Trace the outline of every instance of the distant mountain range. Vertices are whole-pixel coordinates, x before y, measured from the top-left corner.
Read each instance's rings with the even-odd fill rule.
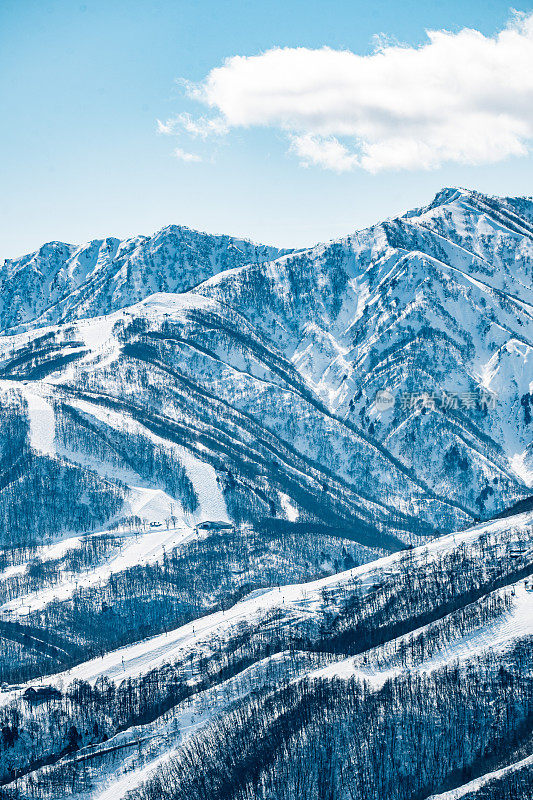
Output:
[[[122,241],[111,237],[79,246],[58,242],[47,243],[33,254],[5,261],[0,274],[0,316],[3,333],[15,332],[25,326],[58,324],[81,318],[106,314],[137,302],[156,292],[185,292],[216,273],[248,264],[273,259],[285,252],[273,247],[259,246],[248,241],[226,236],[204,234],[179,226],[167,226],[152,237],[142,236]]]
[[[96,241],[82,247],[51,242],[32,255],[6,261],[0,274],[0,374],[2,387],[24,404],[36,396],[49,407],[51,454],[66,459],[71,481],[86,480],[76,473],[92,469],[90,481],[99,485],[105,477],[110,510],[80,509],[81,518],[99,524],[127,513],[129,488],[113,480],[125,466],[115,451],[92,458],[107,436],[120,440],[125,454],[131,425],[145,448],[156,438],[166,457],[184,465],[175,446],[214,470],[228,516],[270,529],[283,525],[310,524],[339,532],[371,548],[387,550],[437,531],[446,531],[500,511],[527,496],[533,479],[531,370],[533,333],[533,203],[530,199],[490,198],[471,191],[444,189],[429,205],[336,241],[293,252],[172,226],[151,237]],[[57,521],[38,525],[54,534],[66,524],[59,512]],[[143,476],[157,489],[166,488],[156,473]],[[181,499],[175,496],[175,508],[185,514]]]

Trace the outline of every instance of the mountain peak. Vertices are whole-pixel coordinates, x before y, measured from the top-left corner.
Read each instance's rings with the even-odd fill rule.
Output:
[[[418,217],[434,209],[448,205],[461,199],[470,200],[475,196],[482,197],[484,196],[475,191],[461,187],[444,187],[436,193],[433,199],[429,204],[411,209],[403,214],[402,218],[409,218]]]
[[[16,259],[6,261],[0,275],[3,294],[0,305],[0,330],[14,332],[33,325],[39,326],[110,313],[159,292],[178,293],[187,291],[216,274],[247,264],[273,260],[285,252],[277,248],[226,235],[213,235],[178,225],[169,225],[150,236],[141,235],[123,240],[109,238],[95,240],[80,246],[58,242],[45,243],[38,251]]]
[[[463,196],[469,196],[472,191],[459,187],[444,187],[439,191],[438,191],[433,200],[427,207],[429,209],[444,205],[445,205],[458,199]]]

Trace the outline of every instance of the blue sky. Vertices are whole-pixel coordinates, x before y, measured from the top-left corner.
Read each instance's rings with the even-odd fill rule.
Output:
[[[386,140],[384,160],[372,156],[369,169],[361,166],[358,108],[348,137],[338,136],[339,123],[311,118],[307,107],[288,119],[281,109],[284,72],[277,76],[277,99],[265,123],[257,110],[253,69],[258,65],[269,80],[274,56],[263,56],[274,48],[289,48],[285,68],[305,83],[306,65],[296,48],[306,48],[314,66],[317,50],[325,47],[367,57],[375,50],[378,34],[414,49],[427,43],[426,29],[458,32],[465,27],[491,38],[505,27],[511,15],[509,4],[495,0],[382,2],[291,0],[281,2],[132,0],[127,1],[3,0],[0,5],[1,195],[0,218],[0,259],[21,255],[50,240],[80,242],[109,235],[122,237],[152,232],[172,222],[214,232],[246,236],[267,243],[296,246],[336,237],[429,200],[442,185],[461,185],[496,194],[531,194],[533,173],[526,118],[513,121],[517,134],[503,131],[501,140],[491,141],[490,163],[469,164],[470,154],[428,162],[430,169],[420,169],[416,156],[409,161],[404,138],[399,144],[400,163]],[[186,112],[190,121],[231,119],[223,135],[191,137],[182,124]],[[205,79],[226,60],[236,56],[249,57],[222,74],[224,87]],[[369,133],[368,147],[380,146],[390,133]],[[203,97],[194,99],[179,78],[196,83]],[[171,136],[158,133],[157,120],[174,124]],[[176,149],[201,160],[184,161],[175,155]],[[227,84],[234,99],[230,109],[223,97]],[[526,14],[533,10],[531,3],[514,6]],[[501,93],[489,101],[502,105]],[[241,118],[238,103],[248,104]]]

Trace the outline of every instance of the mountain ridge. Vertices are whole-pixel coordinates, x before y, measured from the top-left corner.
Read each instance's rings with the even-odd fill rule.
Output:
[[[150,236],[138,236],[123,240],[114,238],[96,239],[84,245],[71,245],[60,242],[47,243],[34,252],[16,259],[6,259],[0,271],[0,287],[2,294],[0,317],[4,333],[38,325],[52,324],[73,319],[107,313],[142,299],[155,291],[186,291],[217,271],[248,261],[270,258],[283,252],[276,248],[255,244],[249,240],[223,235],[217,236],[195,231],[185,226],[169,225]]]
[[[344,527],[355,510],[361,539],[368,545],[367,524],[384,534],[396,530],[447,530],[499,512],[529,495],[533,479],[530,413],[533,326],[532,243],[522,231],[529,223],[507,209],[510,203],[469,191],[445,188],[426,206],[342,238],[304,250],[283,252],[230,239],[170,226],[152,237],[136,237],[123,244],[113,239],[110,253],[59,248],[64,267],[58,268],[51,248],[51,265],[41,273],[80,282],[78,286],[34,319],[17,326],[26,332],[0,337],[0,376],[4,387],[30,380],[35,392],[47,391],[59,410],[69,397],[92,398],[141,417],[175,437],[209,461],[222,482],[224,458],[236,484],[226,491],[263,509],[259,517],[286,516],[279,497],[297,494],[303,515],[315,524],[331,514]],[[28,282],[12,280],[11,289],[31,309],[24,295]],[[529,200],[514,200],[513,208],[532,209]],[[190,430],[207,437],[200,448],[191,437]],[[376,400],[385,391],[389,405],[381,409]],[[295,463],[306,465],[304,483]],[[187,292],[168,292],[185,285]]]
[[[246,265],[247,261],[260,263],[297,253],[306,254],[373,235],[382,230],[390,232],[394,244],[394,232],[401,222],[423,217],[431,212],[459,201],[472,204],[484,213],[501,214],[504,209],[508,225],[522,219],[521,234],[531,236],[533,232],[531,224],[523,226],[524,218],[515,212],[517,207],[533,221],[533,202],[531,197],[497,198],[460,187],[450,187],[441,189],[429,204],[413,209],[347,235],[299,250],[278,248],[254,243],[249,239],[197,231],[186,226],[173,224],[165,226],[152,235],[139,235],[122,240],[112,237],[92,240],[86,244],[77,245],[58,241],[47,242],[37,250],[17,258],[6,258],[0,270],[0,286],[4,293],[10,292],[13,279],[29,268],[35,277],[48,278],[49,290],[56,291],[57,285],[63,283],[62,292],[52,306],[41,310],[41,314],[21,320],[16,324],[6,324],[6,318],[1,322],[4,333],[20,329],[20,324],[28,326],[82,318],[88,310],[93,317],[96,309],[76,301],[61,320],[53,318],[53,306],[64,304],[69,294],[69,285],[72,293],[81,294],[84,281],[91,277],[93,282],[87,289],[95,292],[102,291],[94,279],[117,280],[117,272],[136,266],[135,257],[152,259],[157,251],[168,249],[168,245],[180,241],[189,249],[191,240],[196,240],[209,250],[230,250],[240,254],[235,258],[242,263],[228,266],[218,252],[214,254],[219,263],[211,266],[213,274],[207,274],[210,268],[204,263],[195,276],[188,274],[180,278],[176,275],[163,277],[166,288],[158,287],[157,291],[189,291],[222,271]],[[141,274],[142,281],[146,281],[146,287],[136,286],[138,302],[153,293],[154,285],[149,282],[146,274]],[[129,298],[121,298],[100,309],[100,314],[106,313],[128,304],[125,299],[132,299],[130,292]],[[19,294],[25,287],[15,287],[14,298],[19,307],[11,311],[8,323],[21,311]],[[169,253],[163,252],[162,267],[168,269]],[[178,260],[184,257],[183,252],[174,252],[173,257]],[[5,317],[8,303],[4,302],[1,317]],[[116,259],[115,274],[110,268]],[[150,252],[142,254],[144,248]]]

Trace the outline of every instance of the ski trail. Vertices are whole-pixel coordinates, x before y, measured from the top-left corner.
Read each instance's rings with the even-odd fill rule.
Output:
[[[199,507],[193,516],[195,522],[214,520],[228,522],[230,521],[223,495],[218,483],[215,469],[209,464],[200,460],[189,451],[178,445],[173,446],[193,486],[198,498]]]
[[[6,602],[0,608],[0,615],[9,614],[10,619],[25,616],[32,611],[41,610],[54,601],[64,602],[70,599],[77,591],[104,584],[114,575],[138,565],[153,563],[162,560],[165,552],[170,552],[175,547],[181,546],[194,539],[195,534],[193,529],[181,523],[175,528],[164,528],[127,538],[119,553],[95,568],[84,573],[66,574],[63,581],[57,584],[24,594]]]
[[[56,452],[55,445],[55,418],[53,409],[51,403],[44,397],[24,387],[23,394],[28,406],[28,413],[30,429],[30,442],[33,449],[45,455],[55,456]]]
[[[533,766],[533,754],[519,761],[506,767],[494,771],[475,779],[464,785],[455,789],[439,794],[432,795],[426,800],[458,800],[468,794],[476,791],[492,781],[528,766]]]

